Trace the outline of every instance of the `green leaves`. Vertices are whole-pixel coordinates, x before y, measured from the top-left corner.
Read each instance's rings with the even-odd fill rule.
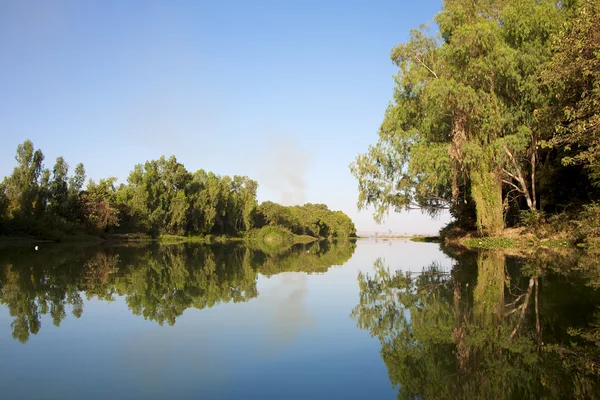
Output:
[[[563,157],[563,165],[581,164],[586,166],[589,176],[596,185],[600,186],[600,29],[597,19],[600,14],[600,0],[584,0],[577,3],[573,9],[572,18],[560,33],[554,39],[554,55],[542,74],[543,82],[551,88],[556,101],[547,111],[555,120],[556,133],[549,142],[553,145],[574,150],[574,154],[568,154]]]
[[[540,159],[538,141],[548,140],[554,123],[549,115],[543,112],[553,100],[541,78],[543,68],[552,56],[551,40],[569,14],[571,4],[561,4],[548,0],[498,0],[467,2],[460,0],[446,0],[442,10],[435,19],[440,30],[439,37],[432,36],[423,28],[411,31],[408,41],[395,47],[391,57],[399,69],[396,77],[393,103],[389,105],[379,131],[379,140],[351,164],[351,171],[358,181],[358,208],[374,207],[376,220],[381,221],[390,209],[397,211],[413,208],[434,212],[449,207],[456,216],[461,202],[474,200],[481,233],[496,232],[503,228],[503,201],[490,193],[497,193],[518,208],[522,196],[529,208],[536,209],[538,196],[536,182]],[[581,153],[569,161],[595,163],[593,158]],[[591,125],[580,124],[578,128],[579,135]],[[483,181],[487,182],[485,190],[479,187]],[[567,108],[570,117],[575,113],[571,108]],[[471,182],[476,176],[479,183]],[[490,173],[495,176],[483,179]]]

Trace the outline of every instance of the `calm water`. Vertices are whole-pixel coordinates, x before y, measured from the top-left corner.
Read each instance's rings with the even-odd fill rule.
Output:
[[[526,258],[509,256],[497,251],[474,253],[443,250],[437,244],[397,241],[360,240],[355,244],[318,244],[274,252],[237,246],[172,245],[166,246],[43,246],[39,248],[0,248],[0,390],[4,399],[138,399],[161,398],[184,399],[260,399],[529,398],[594,398],[599,392],[600,338],[600,271],[596,256],[573,253],[541,253]]]

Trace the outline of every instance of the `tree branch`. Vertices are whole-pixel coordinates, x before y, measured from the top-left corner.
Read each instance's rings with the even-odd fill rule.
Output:
[[[516,185],[513,183],[509,181],[502,179],[502,182],[507,184],[515,188],[515,190],[520,191],[518,192],[524,193],[524,191]]]
[[[529,191],[518,164],[512,153],[511,153],[506,145],[503,146],[505,152],[508,156],[512,163],[517,173],[516,177],[509,173],[510,176],[515,178],[519,183],[521,185],[522,191],[526,199],[529,209],[533,209],[534,207]],[[505,170],[505,168],[504,171],[509,172]]]
[[[438,75],[422,61],[419,57],[415,55],[415,59],[424,67],[430,72],[433,74],[436,79],[438,79]]]

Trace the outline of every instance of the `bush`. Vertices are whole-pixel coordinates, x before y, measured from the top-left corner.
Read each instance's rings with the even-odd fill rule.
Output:
[[[294,243],[294,234],[287,229],[280,226],[276,226],[268,225],[256,230],[249,232],[246,237],[250,240],[262,242],[267,244],[278,245],[290,245]]]
[[[439,235],[442,240],[459,238],[465,235],[468,232],[462,228],[461,224],[456,220],[449,223],[439,230]]]
[[[574,226],[575,224],[574,235],[577,243],[585,242],[591,238],[596,238],[600,237],[600,203],[596,202],[583,206],[583,210],[579,214],[577,219],[573,221]]]
[[[534,231],[538,230],[546,224],[546,215],[544,211],[529,209],[531,210],[522,210],[519,214],[519,225],[529,230]]]

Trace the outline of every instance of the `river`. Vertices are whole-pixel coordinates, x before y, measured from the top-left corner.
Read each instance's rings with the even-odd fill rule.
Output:
[[[323,242],[284,249],[255,248],[242,245],[142,244],[75,246],[42,243],[37,251],[32,247],[0,247],[0,382],[4,399],[273,399],[516,398],[593,398],[599,389],[598,366],[600,351],[600,273],[595,257],[574,251],[550,251],[523,256],[492,250],[477,252],[442,248],[437,243],[417,243],[401,239],[361,239],[356,242],[333,244]]]

